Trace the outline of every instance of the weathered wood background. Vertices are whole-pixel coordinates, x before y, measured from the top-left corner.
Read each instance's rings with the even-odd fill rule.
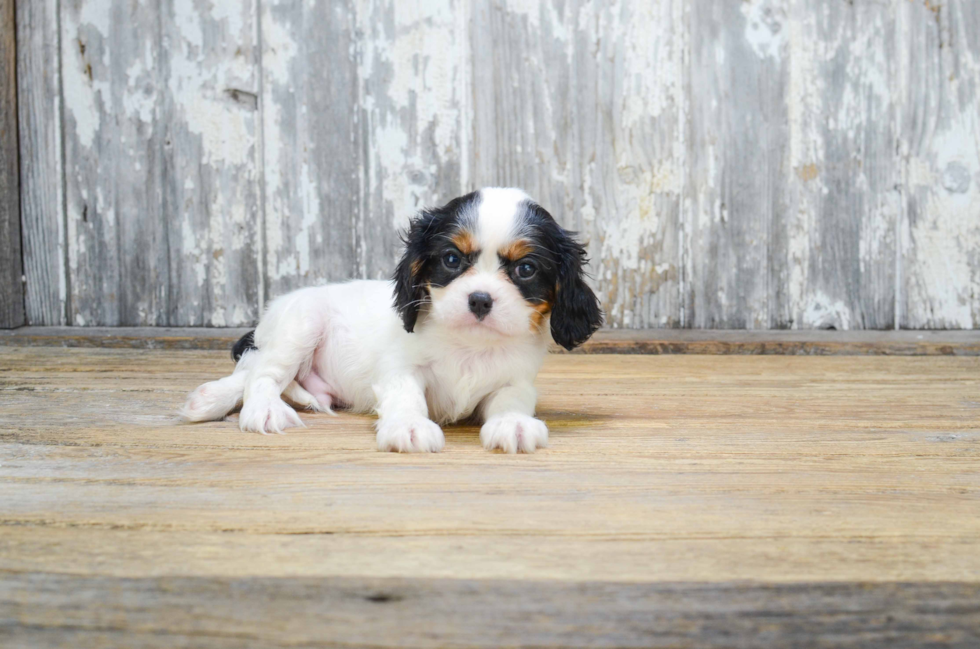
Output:
[[[588,240],[595,283],[614,327],[816,328],[980,328],[980,3],[975,0],[701,0],[543,1],[249,0],[233,1],[34,0],[17,2],[19,110],[27,316],[31,324],[225,326],[253,323],[266,300],[298,286],[353,277],[383,277],[392,270],[398,246],[397,231],[415,211],[481,185],[520,185]]]
[[[17,120],[15,112],[3,108],[16,105],[16,81],[15,16],[13,0],[0,0],[0,328],[20,327],[25,319],[22,274],[22,259],[20,223]]]

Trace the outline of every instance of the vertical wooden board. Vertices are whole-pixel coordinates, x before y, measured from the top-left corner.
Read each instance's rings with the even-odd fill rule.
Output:
[[[265,272],[267,297],[271,298],[298,287],[350,278],[356,269],[355,239],[360,207],[360,178],[358,169],[363,156],[357,136],[358,115],[354,23],[354,14],[349,2],[310,3],[304,0],[268,0],[261,4],[264,148]]]
[[[66,325],[67,282],[64,201],[64,171],[62,163],[62,126],[60,66],[58,19],[58,0],[33,0],[29,2],[17,2],[18,109],[19,119],[21,201],[26,314],[29,325]]]
[[[127,77],[123,49],[129,47],[129,58],[143,56],[145,50],[138,44],[146,40],[156,45],[157,9],[135,6],[131,12],[107,3],[80,0],[68,0],[60,3],[64,146],[66,183],[67,241],[70,292],[68,322],[73,325],[118,325],[126,322],[119,296],[123,276],[127,283],[139,280],[121,271],[124,259],[133,249],[119,245],[120,235],[117,214],[125,214],[127,226],[145,218],[148,226],[162,231],[165,216],[159,211],[159,154],[163,141],[158,137],[150,141],[155,109],[151,102],[146,123],[126,117],[117,121],[112,111],[121,101],[118,84]],[[144,265],[159,264],[159,242],[146,239],[141,247]],[[129,196],[117,196],[117,188]]]
[[[21,234],[20,222],[17,118],[16,43],[15,10],[13,0],[0,0],[0,328],[11,328],[23,325],[25,320],[22,275]]]
[[[356,230],[356,275],[370,278],[387,277],[392,273],[401,247],[399,233],[419,209],[443,203],[472,189],[464,177],[468,136],[464,131],[469,99],[469,57],[467,35],[468,3],[455,0],[417,3],[394,0],[358,0],[354,3],[356,16],[359,123],[358,141],[363,147],[361,187],[362,203]]]
[[[904,90],[901,149],[906,158],[907,214],[902,226],[903,279],[901,326],[905,328],[980,328],[980,4],[973,0],[951,0],[941,3],[904,3],[901,10],[903,46],[898,53],[902,63]]]
[[[619,327],[679,326],[680,322],[680,253],[678,223],[684,182],[686,102],[684,79],[687,11],[683,2],[490,2],[475,3],[472,26],[473,143],[470,147],[474,185],[521,185],[567,227],[579,230],[589,246],[595,287],[602,300],[608,325]]]
[[[769,301],[769,259],[773,221],[785,207],[783,200],[785,170],[787,165],[788,116],[784,97],[787,87],[787,9],[785,3],[772,0],[748,0],[744,2],[716,2],[712,0],[696,0],[691,7],[690,122],[689,156],[690,178],[683,220],[685,247],[684,281],[685,325],[697,328],[737,328],[764,329],[770,326]]]
[[[246,324],[254,320],[258,290],[257,251],[254,243],[257,213],[255,104],[230,91],[256,92],[253,58],[255,38],[254,5],[249,3],[228,9],[200,1],[182,0],[169,4],[69,0],[61,4],[67,214],[72,324],[145,325]]]
[[[162,125],[165,151],[161,208],[166,218],[169,278],[167,323],[173,325],[241,326],[255,322],[259,314],[261,279],[260,248],[261,195],[259,153],[259,54],[257,1],[211,2],[204,0],[177,0],[162,18],[162,52],[167,72],[167,84],[159,95],[168,113]],[[136,73],[137,85],[146,78],[145,98],[149,99],[150,69],[142,68]]]
[[[781,170],[784,193],[771,235],[770,276],[770,327],[782,328],[882,329],[895,327],[896,232],[901,210],[901,174],[896,151],[895,48],[897,44],[894,3],[844,3],[833,0],[814,2],[798,0],[792,3],[784,27],[789,76],[785,99],[789,117],[788,165]]]

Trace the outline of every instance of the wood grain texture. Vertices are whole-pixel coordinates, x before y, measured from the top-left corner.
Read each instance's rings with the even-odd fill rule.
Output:
[[[461,193],[461,106],[465,99],[465,44],[457,21],[463,6],[395,3],[385,0],[312,5],[303,1],[263,3],[263,39],[267,260],[267,291],[270,298],[301,286],[356,277],[390,277],[400,250],[400,231],[420,208],[445,202]]]
[[[551,448],[530,456],[493,455],[481,449],[474,426],[448,426],[446,452],[427,456],[376,453],[371,416],[303,414],[308,427],[279,437],[243,434],[232,421],[179,426],[172,413],[187,390],[232,368],[227,352],[0,348],[0,501],[0,613],[5,646],[233,644],[471,646],[602,644],[613,646],[755,646],[763,638],[787,638],[780,646],[894,645],[926,638],[936,646],[972,646],[978,629],[977,589],[980,584],[980,516],[978,358],[618,356],[550,355],[538,380],[540,414],[551,427]]]
[[[769,255],[769,326],[777,328],[895,329],[897,232],[902,211],[902,169],[895,145],[901,129],[897,119],[900,89],[897,50],[903,47],[894,4],[865,2],[847,3],[828,1],[790,3],[786,14],[748,13],[745,37],[751,41],[754,28],[771,40],[772,55],[788,67],[784,95],[774,98],[784,111],[785,155],[773,169],[780,194],[775,201]]]
[[[13,0],[0,0],[0,328],[20,327],[25,322],[19,193],[16,50],[15,8]]]
[[[261,18],[263,90],[262,101],[264,138],[265,256],[266,294],[270,299],[298,287],[353,277],[356,269],[356,226],[360,208],[360,169],[363,159],[358,132],[359,115],[353,8],[347,2],[311,3],[298,0],[263,1]]]
[[[213,578],[173,577],[133,579],[18,572],[0,581],[0,610],[17,621],[0,627],[0,638],[9,649],[46,646],[97,647],[239,647],[243,645],[323,647],[432,647],[749,647],[753,646],[863,648],[975,647],[980,640],[979,586],[972,584],[802,584],[784,585],[663,583],[659,584],[585,583],[572,588],[556,582],[335,578]]]
[[[683,228],[690,242],[685,261],[685,324],[699,328],[768,328],[770,324],[768,276],[774,219],[781,209],[780,198],[788,149],[787,115],[783,101],[788,81],[783,49],[784,7],[778,3],[759,2],[731,3],[704,1],[692,4],[690,88],[692,102],[690,123],[691,141],[690,178]]]
[[[473,114],[472,185],[522,185],[569,229],[580,231],[589,248],[593,283],[605,306],[607,324],[620,327],[678,326],[681,322],[679,212],[685,173],[685,124],[687,101],[684,85],[687,11],[683,2],[638,3],[530,2],[503,3],[486,1],[474,4],[472,23]]]
[[[203,325],[221,327],[255,321],[260,313],[261,268],[259,239],[261,203],[259,144],[260,116],[258,112],[259,75],[257,0],[231,2],[183,1],[161,16],[161,56],[166,56],[167,83],[157,90],[168,112],[154,128],[164,134],[163,219],[166,224],[168,294],[165,317],[153,323],[180,326]],[[143,91],[147,105],[152,105],[149,60],[134,84]],[[132,300],[138,302],[140,292],[157,288],[153,281],[135,291]],[[119,324],[151,324],[140,319]]]
[[[980,328],[980,4],[967,0],[953,0],[939,4],[911,3],[902,7],[901,24],[907,45],[899,55],[904,77],[900,150],[907,162],[905,189],[908,195],[903,231],[902,327],[914,328]]]
[[[357,276],[372,278],[390,277],[401,251],[400,231],[406,228],[410,217],[423,207],[439,205],[472,189],[466,177],[468,134],[463,132],[468,123],[471,98],[468,32],[470,2],[455,0],[431,3],[406,3],[395,0],[360,0],[352,3],[356,11],[357,57],[360,127],[358,143],[362,147],[361,212],[357,221]]]
[[[67,324],[68,287],[64,192],[65,180],[62,153],[62,102],[58,20],[58,0],[16,2],[18,38],[18,101],[21,177],[21,198],[26,314],[29,324],[54,326]]]
[[[258,265],[256,235],[258,222],[256,22],[253,2],[225,9],[196,1],[170,5],[83,1],[62,4],[61,47],[63,65],[71,323],[77,325],[219,325],[252,321],[258,313]]]

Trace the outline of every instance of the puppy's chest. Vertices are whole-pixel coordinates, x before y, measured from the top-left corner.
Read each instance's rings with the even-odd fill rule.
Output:
[[[449,353],[426,364],[421,368],[426,384],[426,395],[433,418],[446,421],[452,421],[469,415],[486,395],[510,383],[515,368],[509,363],[505,354],[487,351],[471,353]]]

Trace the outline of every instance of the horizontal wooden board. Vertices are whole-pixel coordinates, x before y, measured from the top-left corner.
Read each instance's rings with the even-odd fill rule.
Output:
[[[135,579],[40,573],[13,573],[0,580],[0,616],[8,620],[0,629],[0,640],[9,649],[44,646],[101,647],[235,647],[248,646],[357,647],[751,647],[954,647],[973,648],[980,642],[980,585],[955,583],[835,584],[634,584],[591,582],[570,587],[556,582],[339,578],[216,578],[170,577]]]
[[[104,348],[229,350],[237,340],[251,329],[247,328],[148,327],[29,327],[0,332],[0,345]]]
[[[788,331],[674,330],[601,330],[574,353],[655,354],[778,354],[801,355],[935,355],[980,356],[980,331],[832,331],[818,330]],[[0,345],[123,348],[228,350],[250,328],[91,327],[24,327],[16,330],[0,332]],[[555,345],[552,351],[566,353]]]
[[[799,330],[753,331],[723,330],[607,330],[599,332],[580,349],[584,353],[657,354],[684,353],[688,354],[839,355],[944,355],[973,356],[980,355],[980,331],[853,331]]]

